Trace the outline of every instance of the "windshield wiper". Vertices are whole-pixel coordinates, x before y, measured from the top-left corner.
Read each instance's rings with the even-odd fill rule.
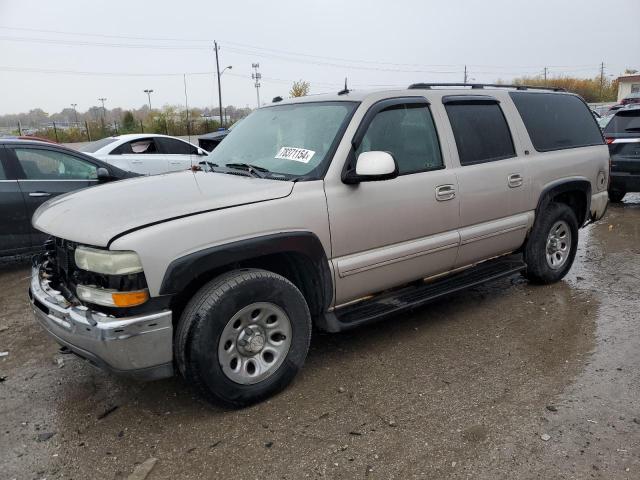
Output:
[[[236,169],[244,170],[248,172],[254,176],[260,178],[265,178],[266,174],[272,173],[266,168],[250,164],[244,163],[228,163],[223,166]]]
[[[209,167],[209,171],[211,172],[215,171],[212,169],[219,166],[215,163],[214,163],[206,161],[201,161],[200,160],[199,165],[205,165]]]
[[[630,128],[625,128],[625,131],[640,131],[640,127],[628,127]]]

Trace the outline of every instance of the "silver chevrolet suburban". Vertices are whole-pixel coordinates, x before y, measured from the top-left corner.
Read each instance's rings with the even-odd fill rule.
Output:
[[[202,162],[200,170],[125,180],[54,198],[36,211],[32,225],[50,236],[43,253],[34,259],[30,295],[36,319],[57,342],[98,366],[114,372],[147,379],[168,377],[177,369],[206,399],[236,408],[264,399],[286,387],[304,363],[313,327],[334,333],[381,319],[481,283],[520,272],[533,283],[552,283],[564,278],[574,261],[580,228],[604,215],[608,201],[609,153],[596,122],[581,97],[558,90],[502,85],[416,84],[402,90],[366,92],[349,91],[274,102],[253,112]]]

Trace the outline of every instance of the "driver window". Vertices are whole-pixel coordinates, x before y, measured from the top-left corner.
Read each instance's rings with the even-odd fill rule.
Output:
[[[400,174],[413,173],[435,169],[443,168],[443,164],[436,129],[429,108],[423,104],[399,104],[387,108],[378,113],[371,122],[356,152],[356,156],[363,152],[372,151],[386,151],[393,155],[397,163]]]
[[[55,151],[40,149],[15,148],[14,151],[26,178],[32,180],[55,180],[78,179],[97,179],[97,166],[79,159],[70,155]]]

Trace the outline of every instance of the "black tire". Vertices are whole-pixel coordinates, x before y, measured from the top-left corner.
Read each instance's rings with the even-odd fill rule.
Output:
[[[541,284],[548,284],[556,282],[562,279],[570,269],[573,263],[577,249],[578,239],[578,223],[575,213],[568,205],[560,203],[551,203],[540,213],[535,222],[524,249],[524,260],[527,266],[525,276],[530,282]],[[553,227],[560,221],[565,222],[568,226],[571,233],[571,240],[567,242],[570,249],[564,263],[558,268],[552,268],[547,259],[547,240]]]
[[[284,389],[292,380],[303,365],[308,351],[311,335],[311,318],[305,298],[295,285],[282,276],[264,270],[247,269],[233,271],[216,278],[203,286],[189,302],[180,318],[174,344],[176,362],[183,377],[209,402],[232,408],[240,408],[260,401]],[[291,343],[283,362],[270,376],[255,384],[242,384],[232,381],[224,372],[218,358],[218,347],[223,330],[232,317],[243,308],[257,302],[269,302],[281,308],[289,318],[291,326]]]
[[[621,203],[626,194],[626,192],[618,190],[609,190],[608,193],[609,198],[612,203]]]

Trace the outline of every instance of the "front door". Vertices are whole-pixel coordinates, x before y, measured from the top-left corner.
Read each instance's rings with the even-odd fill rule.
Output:
[[[443,96],[443,101],[453,132],[460,164],[457,173],[460,196],[460,247],[455,266],[461,267],[518,249],[524,241],[528,226],[533,218],[531,212],[527,212],[531,183],[528,177],[525,161],[518,155],[510,129],[498,100],[487,95]]]
[[[428,103],[423,97],[386,100],[373,105],[365,117],[360,129],[365,133],[358,139],[348,162],[354,162],[358,154],[367,151],[385,151],[391,153],[398,164],[399,176],[395,179],[350,185],[342,183],[327,183],[326,189],[332,244],[332,260],[335,276],[337,305],[411,281],[450,270],[454,263],[459,242],[457,182],[454,174],[445,163],[433,118]]]
[[[22,250],[27,250],[31,248],[30,237],[30,218],[28,215],[23,196],[8,158],[6,158],[6,149],[0,145],[0,255],[6,254],[17,253]]]
[[[70,154],[37,146],[25,146],[6,148],[12,154],[20,170],[18,183],[23,195],[29,220],[30,242],[32,247],[40,247],[48,236],[33,228],[30,221],[36,209],[44,202],[58,195],[97,184],[97,167],[93,164]]]

